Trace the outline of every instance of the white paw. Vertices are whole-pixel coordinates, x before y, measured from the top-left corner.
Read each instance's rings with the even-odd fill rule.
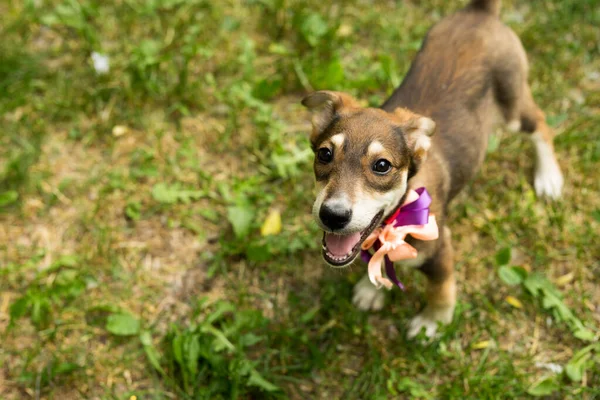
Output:
[[[512,120],[507,123],[506,128],[511,132],[515,133],[520,131],[521,129],[521,121],[517,119],[513,120]]]
[[[534,145],[536,153],[536,165],[534,177],[534,185],[536,193],[539,197],[547,197],[553,199],[557,199],[561,196],[564,180],[559,166],[556,159],[552,146],[545,140],[541,134],[537,132],[531,135],[531,139]]]
[[[410,321],[408,329],[407,336],[410,339],[414,338],[425,327],[425,333],[428,338],[434,337],[437,331],[438,323],[449,324],[452,320],[454,308],[453,306],[441,307],[433,307],[427,306],[424,310]]]
[[[534,183],[535,190],[538,197],[547,197],[555,200],[556,199],[560,198],[562,191],[564,180],[560,169],[556,161],[547,159],[545,160],[540,160],[535,172]]]
[[[383,309],[385,298],[385,293],[381,290],[376,288],[370,281],[366,275],[354,286],[354,293],[352,301],[357,308],[363,311],[367,311],[372,310],[376,311]]]

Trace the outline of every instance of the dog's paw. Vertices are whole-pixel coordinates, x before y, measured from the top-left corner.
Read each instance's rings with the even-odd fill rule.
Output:
[[[547,160],[540,160],[540,164],[536,169],[534,179],[534,185],[536,193],[538,197],[546,197],[555,200],[561,197],[564,180],[560,168],[555,159]]]
[[[425,329],[425,335],[430,338],[434,337],[437,333],[438,323],[445,324],[449,324],[452,320],[454,307],[450,306],[444,307],[433,307],[427,306],[424,310],[410,321],[408,328],[407,337],[411,339],[418,335],[424,327]]]
[[[385,293],[381,290],[377,289],[370,281],[366,275],[354,286],[354,293],[352,301],[357,308],[363,311],[367,311],[372,310],[376,311],[383,309],[385,298]]]
[[[564,180],[553,149],[551,145],[540,133],[535,133],[530,136],[536,151],[536,166],[534,176],[534,187],[538,197],[547,197],[553,199],[557,199],[561,196]]]

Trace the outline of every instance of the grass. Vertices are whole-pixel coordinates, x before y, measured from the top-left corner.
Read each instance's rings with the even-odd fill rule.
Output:
[[[533,162],[527,138],[497,130],[482,171],[451,206],[460,294],[455,320],[433,342],[422,344],[405,340],[406,321],[423,306],[423,276],[399,270],[409,290],[391,292],[384,312],[365,315],[351,305],[352,286],[364,271],[361,266],[339,272],[325,267],[318,252],[319,234],[309,215],[313,186],[307,115],[298,102],[311,89],[345,90],[374,105],[380,104],[401,80],[430,25],[463,5],[463,1],[375,2],[356,5],[294,0],[234,1],[174,0],[105,2],[86,0],[7,1],[0,5],[0,259],[0,398],[196,399],[231,398],[521,398],[533,395],[590,399],[600,397],[600,349],[597,345],[600,310],[599,184],[600,62],[598,43],[600,10],[595,1],[504,2],[502,18],[521,36],[530,58],[533,92],[557,132],[556,150],[567,181],[564,198],[555,204],[536,200],[530,181]],[[90,57],[93,51],[110,56],[110,72],[96,74]],[[561,365],[566,372],[552,373],[547,364]]]

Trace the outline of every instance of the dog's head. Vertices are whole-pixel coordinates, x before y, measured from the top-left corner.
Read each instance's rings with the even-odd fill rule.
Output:
[[[315,157],[314,163],[317,191],[312,213],[317,222],[324,232],[323,241],[323,256],[326,262],[335,267],[345,267],[355,259],[364,240],[381,222],[385,216],[391,214],[405,197],[408,179],[416,173],[430,146],[430,136],[434,133],[435,123],[430,119],[400,108],[391,113],[375,108],[364,108],[352,97],[344,93],[325,91],[318,91],[307,96],[302,102],[312,113],[313,130],[310,138]]]

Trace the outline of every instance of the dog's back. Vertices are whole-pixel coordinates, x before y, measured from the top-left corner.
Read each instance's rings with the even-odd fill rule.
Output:
[[[509,30],[499,21],[497,15],[469,6],[456,14],[446,17],[432,28],[423,40],[423,44],[402,84],[384,104],[383,108],[390,111],[400,106],[431,116],[446,104],[454,108],[458,104],[470,109],[480,107],[481,99],[492,85],[491,75],[498,36],[497,31]],[[507,32],[498,32],[505,35]]]
[[[431,29],[424,40],[423,45],[402,84],[381,107],[389,112],[399,107],[404,107],[423,115],[431,117],[437,124],[437,133],[433,138],[432,150],[444,158],[451,172],[448,197],[452,198],[472,176],[484,158],[488,131],[490,133],[498,108],[508,120],[520,118],[509,114],[511,97],[516,97],[515,91],[520,91],[527,76],[527,62],[525,52],[516,35],[498,19],[500,0],[476,0],[459,12],[442,20]]]

